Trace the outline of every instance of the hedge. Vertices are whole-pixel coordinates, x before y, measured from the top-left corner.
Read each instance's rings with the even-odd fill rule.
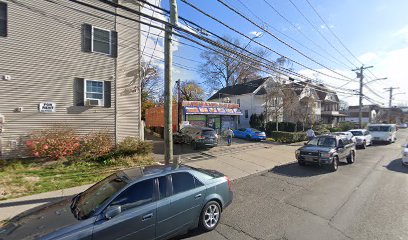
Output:
[[[279,122],[278,125],[279,131],[290,132],[302,131],[302,124],[300,123],[296,124],[291,122]],[[266,132],[270,133],[268,132],[276,131],[276,122],[271,122],[273,121],[266,123]],[[297,130],[296,128],[297,125]]]
[[[286,143],[291,143],[305,141],[307,140],[306,134],[303,132],[289,132],[277,131],[274,131],[270,132],[271,137],[277,142]]]

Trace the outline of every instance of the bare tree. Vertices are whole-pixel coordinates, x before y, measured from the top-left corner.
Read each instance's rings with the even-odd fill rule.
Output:
[[[286,85],[284,91],[284,100],[283,98],[284,106],[284,121],[296,123],[295,128],[297,131],[297,125],[301,118],[301,107],[298,95],[296,93],[292,88],[290,85]]]
[[[304,132],[305,128],[305,122],[307,125],[314,124],[316,121],[316,113],[315,115],[316,107],[316,101],[314,97],[310,96],[301,98],[299,107],[300,107],[299,111],[300,119],[302,123],[302,128]]]
[[[157,65],[151,65],[143,61],[141,63],[141,73],[140,90],[142,113],[142,119],[144,119],[146,110],[150,108],[155,106],[155,104],[158,100],[158,96],[161,91],[162,86],[159,82],[163,81],[161,77]],[[136,86],[135,89],[136,91]]]
[[[141,84],[142,102],[145,98],[149,98],[152,99],[156,97],[159,92],[160,92],[162,87],[161,82],[163,80],[160,75],[158,67],[154,65],[150,65],[142,60],[141,65]]]
[[[274,79],[276,80],[269,79],[265,87],[266,92],[265,97],[265,110],[267,118],[268,119],[272,118],[276,125],[276,130],[279,131],[279,122],[281,122],[283,117],[284,100],[284,91],[283,93],[284,84],[278,79]]]
[[[349,105],[346,101],[342,100],[340,100],[339,105],[339,110],[343,111],[347,111],[349,107]]]
[[[240,57],[221,48],[216,49],[219,52],[215,52],[209,49],[201,53],[201,57],[204,61],[204,63],[200,65],[199,70],[201,75],[212,88],[216,89],[221,87],[232,86],[239,83],[242,83],[254,80],[260,77],[260,66],[259,62],[252,60],[245,56],[246,54],[243,50],[218,39],[217,43],[222,46],[243,54]],[[240,42],[238,39],[233,39],[227,36],[225,38],[229,41],[262,57],[266,56],[266,51],[259,49],[254,49],[249,46],[250,42],[244,46]],[[251,56],[252,59],[257,57]]]

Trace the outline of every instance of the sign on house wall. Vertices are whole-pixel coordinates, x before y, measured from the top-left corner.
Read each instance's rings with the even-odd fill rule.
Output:
[[[39,112],[46,113],[52,113],[56,111],[56,104],[53,102],[42,102],[41,104],[40,102],[38,108]]]

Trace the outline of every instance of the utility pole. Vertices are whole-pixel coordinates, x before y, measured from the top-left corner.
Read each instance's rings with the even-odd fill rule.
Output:
[[[177,5],[176,0],[170,0],[170,20],[171,26],[166,25],[165,30],[164,52],[165,64],[165,84],[164,93],[165,97],[164,110],[164,156],[165,164],[168,165],[173,161],[173,148],[172,111],[172,92],[171,88],[172,84],[172,38],[173,26],[177,25],[178,19],[177,9]]]
[[[177,117],[177,130],[180,131],[180,117],[181,101],[181,91],[180,84],[180,80],[179,78],[176,82],[177,86],[177,112],[178,116]]]
[[[395,88],[397,87],[392,87],[388,88],[385,88],[383,89],[390,92],[389,101],[389,108],[393,107],[392,106],[393,91],[395,89],[399,89],[399,87]]]
[[[351,70],[354,71],[360,71],[358,72],[357,73],[357,77],[360,78],[359,96],[359,128],[362,128],[362,107],[363,89],[363,77],[364,79],[363,71],[366,69],[371,68],[374,66],[370,66],[366,67],[362,66],[359,68]]]
[[[388,121],[388,123],[391,123],[391,113],[392,107],[393,91],[395,89],[399,89],[399,87],[392,87],[388,88],[385,88],[383,89],[390,92],[389,99],[389,107],[387,115]]]

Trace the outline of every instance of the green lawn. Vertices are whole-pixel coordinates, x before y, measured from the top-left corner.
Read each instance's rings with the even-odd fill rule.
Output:
[[[4,163],[0,166],[0,200],[2,200],[40,193],[83,185],[97,182],[108,175],[120,169],[135,166],[143,166],[153,164],[153,159],[149,156],[137,156],[133,157],[124,157],[116,159],[113,158],[103,162],[78,162],[62,161],[56,162],[42,162],[37,159],[25,160],[11,160]]]

